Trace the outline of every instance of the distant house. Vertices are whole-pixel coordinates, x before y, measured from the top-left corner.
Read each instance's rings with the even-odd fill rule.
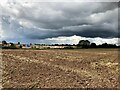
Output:
[[[31,48],[31,46],[27,44],[23,44],[22,47],[22,48],[26,48],[27,49]]]
[[[40,45],[30,45],[31,48],[40,48]]]
[[[31,48],[31,46],[30,45],[26,45],[26,48]]]
[[[61,49],[65,47],[66,46],[55,46],[43,45],[31,45],[31,48],[42,49],[57,49],[61,48]]]
[[[7,47],[11,46],[11,43],[5,43],[7,44],[2,43],[2,47]]]
[[[23,43],[22,48],[26,48],[26,45],[24,44]]]
[[[66,46],[49,46],[50,48],[57,49],[62,49]]]
[[[16,46],[15,44],[16,48],[20,48],[20,45],[16,44]]]

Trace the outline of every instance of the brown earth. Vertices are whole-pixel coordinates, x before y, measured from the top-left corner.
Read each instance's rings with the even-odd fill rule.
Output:
[[[119,85],[118,80],[119,69],[118,68],[118,50],[116,49],[82,49],[78,50],[2,50],[2,52],[0,55],[2,58],[3,71],[2,78],[2,87],[7,88],[118,88]]]

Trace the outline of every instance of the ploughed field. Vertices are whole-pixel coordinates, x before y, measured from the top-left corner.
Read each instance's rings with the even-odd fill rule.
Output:
[[[119,75],[118,68],[118,50],[116,49],[80,49],[78,50],[2,50],[2,53],[0,54],[2,57],[3,72],[2,79],[2,87],[7,88],[118,88],[118,73]]]

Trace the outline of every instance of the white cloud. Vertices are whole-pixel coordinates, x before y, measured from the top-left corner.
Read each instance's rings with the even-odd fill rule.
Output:
[[[118,38],[109,38],[107,39],[98,37],[94,38],[89,38],[73,35],[75,36],[65,37],[63,36],[55,38],[51,38],[45,39],[46,41],[51,42],[53,43],[51,44],[56,44],[57,43],[62,44],[66,44],[67,41],[67,44],[79,44],[77,43],[81,40],[88,40],[92,43],[96,43],[97,45],[105,43],[111,44],[115,44],[119,45],[120,43],[118,42]]]
[[[19,24],[24,27],[28,28],[32,28],[33,26],[34,25],[30,22],[26,20],[21,20],[23,19],[19,20]]]

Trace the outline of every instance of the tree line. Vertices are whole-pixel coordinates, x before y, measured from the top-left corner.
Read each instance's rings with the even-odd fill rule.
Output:
[[[76,46],[76,48],[116,48],[120,47],[120,46],[118,46],[115,44],[109,44],[105,43],[97,45],[95,44],[97,43],[92,43],[88,40],[81,40],[77,43],[79,44],[72,44],[74,45],[68,44],[58,44],[48,45],[51,46],[68,46],[64,48],[67,49],[73,49],[74,47],[72,46]],[[14,43],[8,43],[11,45],[8,47],[2,47],[5,48],[16,48]],[[4,46],[8,44],[4,39],[2,42],[2,46]],[[16,43],[21,46],[20,48],[22,48],[21,43],[20,42]],[[30,45],[32,45],[31,42]],[[36,43],[35,45],[37,45]],[[38,45],[40,45],[39,43]],[[43,44],[42,43],[42,45],[43,45]]]
[[[78,48],[115,48],[120,47],[120,46],[118,46],[115,44],[109,44],[105,43],[98,45],[95,44],[97,43],[90,43],[90,41],[86,40],[80,40],[78,44],[77,45]]]

